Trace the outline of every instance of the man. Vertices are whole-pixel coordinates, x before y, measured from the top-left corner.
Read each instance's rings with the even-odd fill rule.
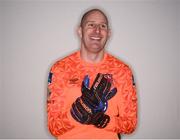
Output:
[[[48,119],[48,127],[52,135],[60,139],[77,139],[75,138],[82,139],[118,139],[118,134],[128,134],[134,132],[137,122],[137,101],[135,84],[132,73],[129,67],[121,61],[109,54],[105,50],[105,46],[110,34],[109,24],[106,16],[100,9],[92,9],[84,14],[81,21],[78,31],[78,34],[81,40],[80,50],[56,62],[52,67],[49,74],[48,85],[49,92],[47,105]]]

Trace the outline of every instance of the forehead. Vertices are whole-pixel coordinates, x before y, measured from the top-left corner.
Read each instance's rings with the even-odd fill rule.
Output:
[[[97,22],[107,23],[108,22],[106,16],[102,13],[98,11],[93,11],[89,13],[86,17],[84,21],[86,22],[90,21]]]

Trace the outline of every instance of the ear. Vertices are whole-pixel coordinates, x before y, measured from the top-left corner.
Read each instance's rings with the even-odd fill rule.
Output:
[[[77,33],[80,38],[82,38],[82,27],[80,25],[77,30]]]

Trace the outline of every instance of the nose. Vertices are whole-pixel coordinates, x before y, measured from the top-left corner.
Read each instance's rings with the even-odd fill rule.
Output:
[[[100,26],[98,24],[95,28],[95,32],[98,33],[100,33]]]

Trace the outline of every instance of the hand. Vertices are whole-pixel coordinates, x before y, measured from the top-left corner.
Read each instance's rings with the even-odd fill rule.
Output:
[[[94,94],[98,100],[99,105],[97,109],[95,110],[100,111],[106,112],[104,111],[106,111],[108,106],[108,102],[107,101],[111,99],[114,95],[115,97],[116,91],[117,93],[117,88],[113,88],[111,91],[110,89],[112,85],[113,79],[112,80],[112,75],[110,74],[106,74],[98,73],[90,90],[89,87],[89,78],[87,75],[85,78],[82,85],[82,93],[84,93],[85,97],[87,96],[85,95],[89,95],[85,93],[87,93]],[[87,98],[89,98],[88,96]]]
[[[116,93],[118,89],[114,88],[110,91],[111,86],[112,82],[112,76],[108,74],[101,74],[99,73],[94,81],[93,85],[92,86],[90,90],[89,87],[89,77],[87,76],[86,75],[82,83],[82,87],[81,92],[82,90],[82,96],[76,99],[76,101],[72,104],[71,113],[71,114],[75,120],[79,121],[81,123],[89,124],[93,124],[97,127],[104,128],[110,120],[110,117],[104,113],[107,109],[107,100],[111,99]]]

